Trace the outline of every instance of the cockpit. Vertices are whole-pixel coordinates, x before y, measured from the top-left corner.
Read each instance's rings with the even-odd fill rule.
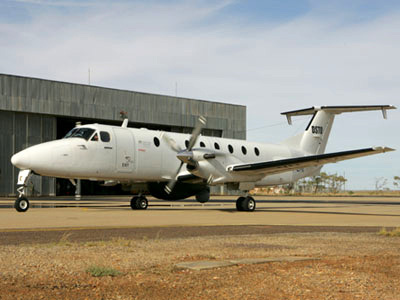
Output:
[[[94,129],[85,127],[78,127],[80,128],[75,128],[70,131],[65,135],[64,139],[76,137],[85,139],[87,141],[97,141],[101,140],[101,141],[106,143],[110,142],[111,138],[109,132],[105,131],[101,131],[99,132]],[[99,138],[100,135],[100,140]]]
[[[76,137],[86,139],[84,140],[88,141],[95,131],[95,130],[96,129],[80,127],[82,128],[75,128],[70,131],[65,135],[64,139]]]

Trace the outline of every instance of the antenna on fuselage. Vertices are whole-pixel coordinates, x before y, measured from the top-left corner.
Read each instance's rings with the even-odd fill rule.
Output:
[[[128,127],[128,123],[129,121],[127,115],[129,114],[125,111],[120,111],[120,116],[123,120],[123,122],[121,126],[122,128],[126,128]]]

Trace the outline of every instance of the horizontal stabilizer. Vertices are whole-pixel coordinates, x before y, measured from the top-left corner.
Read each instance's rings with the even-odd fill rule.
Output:
[[[381,110],[385,119],[386,119],[386,111],[390,109],[396,109],[396,107],[391,105],[360,105],[356,106],[330,106],[312,107],[298,110],[283,112],[281,114],[286,116],[289,124],[292,124],[291,117],[293,116],[312,115],[321,110],[325,111],[332,114],[339,114],[347,112],[371,111]]]
[[[392,151],[394,151],[394,149],[386,147],[372,147],[374,148],[369,148],[346,151],[331,153],[306,156],[271,161],[229,166],[227,171],[234,172],[240,172],[252,174],[264,174],[265,176],[304,168],[306,167],[319,166],[329,163],[334,163],[340,161],[376,154]]]

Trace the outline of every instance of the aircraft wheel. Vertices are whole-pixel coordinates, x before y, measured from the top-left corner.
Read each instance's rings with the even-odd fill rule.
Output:
[[[14,204],[14,208],[19,212],[26,212],[29,208],[29,202],[27,198],[23,196],[17,198]]]
[[[242,205],[242,210],[244,211],[248,211],[250,212],[255,210],[256,206],[256,202],[253,197],[248,196],[243,200]]]
[[[142,196],[140,197],[139,197],[137,201],[137,205],[138,209],[147,209],[148,205],[148,199],[147,201],[146,197]]]
[[[133,210],[138,209],[137,204],[139,197],[135,196],[131,199],[130,204],[130,205]]]
[[[200,203],[205,203],[209,201],[210,197],[210,190],[211,189],[207,188],[203,190],[199,193],[195,195],[196,201],[198,201]]]
[[[243,203],[246,198],[244,197],[239,197],[236,202],[236,207],[238,211],[243,211]]]

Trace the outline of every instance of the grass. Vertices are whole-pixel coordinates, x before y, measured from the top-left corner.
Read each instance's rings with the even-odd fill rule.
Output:
[[[394,237],[400,237],[400,228],[393,229],[392,231],[387,231],[386,228],[382,228],[379,232],[378,234],[380,235]]]
[[[126,247],[132,247],[136,246],[136,241],[120,237],[115,237],[117,238],[111,238],[110,240],[92,241],[85,242],[84,245],[87,247],[107,247],[111,246]]]
[[[70,236],[71,238],[72,233],[68,232],[64,232],[58,243],[58,245],[60,245],[71,246],[72,244],[69,240]]]
[[[119,271],[112,268],[107,267],[103,266],[92,265],[87,268],[86,271],[88,273],[92,276],[95,277],[101,277],[108,276],[115,277],[123,274]]]

